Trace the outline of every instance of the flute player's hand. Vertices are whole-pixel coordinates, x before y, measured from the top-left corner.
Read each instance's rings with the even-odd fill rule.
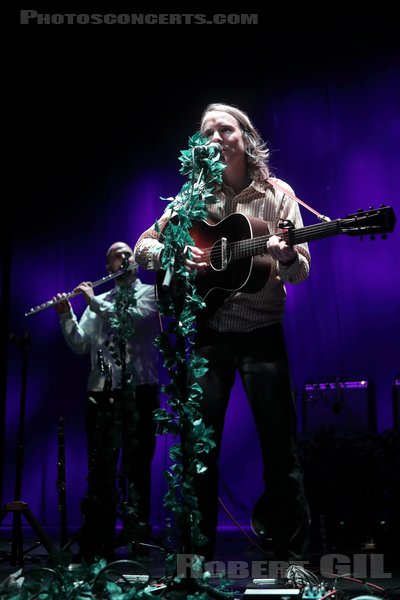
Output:
[[[88,305],[90,304],[90,300],[94,297],[94,294],[92,282],[84,281],[86,282],[81,282],[74,290],[75,293],[80,293],[84,296],[85,300]]]
[[[56,302],[60,299],[63,298],[64,294],[58,293],[57,295],[52,298],[52,300],[57,303],[54,306],[56,311],[59,315],[71,312],[71,305],[68,299],[66,298],[61,302]]]

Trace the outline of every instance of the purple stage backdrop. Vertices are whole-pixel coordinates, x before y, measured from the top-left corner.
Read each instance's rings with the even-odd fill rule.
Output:
[[[273,173],[290,183],[299,197],[333,219],[383,203],[399,212],[400,118],[399,72],[392,52],[373,53],[363,38],[364,54],[348,41],[347,52],[334,50],[340,40],[318,40],[288,63],[277,53],[277,37],[270,41],[268,63],[276,66],[269,77],[256,61],[239,77],[233,66],[212,67],[211,76],[171,72],[179,55],[178,44],[166,53],[150,51],[143,66],[127,43],[108,55],[104,48],[68,53],[64,43],[52,39],[60,66],[56,73],[50,70],[45,44],[40,44],[21,66],[22,89],[30,96],[19,100],[24,118],[20,128],[19,200],[11,198],[13,215],[9,225],[12,251],[9,331],[19,335],[30,332],[23,482],[22,497],[45,526],[59,525],[57,490],[57,426],[59,417],[65,417],[68,517],[71,531],[80,525],[79,503],[85,491],[86,460],[83,415],[89,358],[75,355],[65,346],[53,308],[26,319],[23,313],[61,291],[71,291],[81,280],[95,280],[105,275],[105,249],[117,239],[134,245],[140,233],[162,213],[166,203],[160,199],[175,195],[185,181],[179,173],[178,151],[187,147],[187,138],[196,131],[203,108],[211,101],[232,102],[248,112],[271,148]],[[366,378],[375,384],[378,431],[392,427],[392,381],[399,373],[400,242],[398,228],[385,240],[339,236],[310,243],[313,264],[308,282],[288,288],[286,331],[294,384],[299,394],[308,380],[337,377]],[[240,381],[236,382],[229,407],[221,460],[221,499],[240,523],[248,525],[251,508],[261,492],[261,465],[254,427]],[[8,344],[4,501],[13,500],[22,357],[19,347]],[[153,523],[158,526],[163,521],[162,500],[166,490],[162,472],[168,463],[169,438],[159,437],[153,471]],[[79,316],[85,307],[81,297],[71,300]],[[139,271],[142,281],[153,283],[153,273]],[[302,209],[305,224],[316,223],[316,218]],[[220,524],[231,524],[228,515],[221,510]],[[260,39],[256,45],[259,54],[266,43]]]

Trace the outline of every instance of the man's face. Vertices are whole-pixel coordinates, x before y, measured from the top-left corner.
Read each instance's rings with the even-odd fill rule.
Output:
[[[109,273],[114,273],[121,269],[124,265],[124,261],[130,265],[134,264],[133,252],[131,248],[126,244],[121,243],[117,243],[110,247],[108,262],[107,265],[107,269]]]
[[[234,117],[227,113],[222,111],[211,111],[206,114],[202,123],[202,129],[204,137],[208,138],[212,142],[219,143],[222,147],[222,156],[223,160],[227,166],[234,164],[238,161],[242,162],[244,158],[244,144],[243,135],[238,123]]]

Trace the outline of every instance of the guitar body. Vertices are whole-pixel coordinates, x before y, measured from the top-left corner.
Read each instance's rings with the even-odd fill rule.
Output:
[[[204,259],[209,265],[205,271],[198,272],[195,280],[197,292],[206,302],[206,308],[202,313],[203,318],[210,316],[215,312],[227,297],[238,291],[253,293],[261,290],[269,277],[271,266],[271,258],[268,254],[242,257],[233,250],[235,243],[241,242],[268,235],[268,228],[266,222],[239,213],[235,213],[218,222],[212,220],[195,222],[189,233],[194,241],[194,245],[205,252]],[[165,298],[168,291],[163,288],[165,270],[159,270],[157,277],[157,287],[159,300]],[[226,240],[226,267],[223,266],[221,247],[223,238]],[[171,281],[169,292],[176,297],[175,281]]]
[[[254,238],[268,234],[267,223],[259,219],[248,217],[239,213],[235,213],[218,222],[213,222],[198,221],[190,230],[190,234],[194,241],[194,245],[201,249],[211,249],[208,270],[197,273],[196,286],[198,292],[207,302],[211,300],[213,295],[223,291],[226,296],[238,291],[251,293],[259,291],[265,285],[270,273],[271,259],[268,255],[239,258],[233,256],[230,248],[233,243]],[[224,237],[227,241],[227,265],[225,269],[221,268],[221,241]]]

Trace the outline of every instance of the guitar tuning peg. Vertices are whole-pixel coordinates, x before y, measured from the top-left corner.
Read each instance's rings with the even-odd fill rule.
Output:
[[[374,210],[374,208],[375,207],[371,206],[370,205],[369,210]]]
[[[387,234],[382,234],[381,237],[382,240],[386,240],[388,238]]]
[[[386,207],[385,206],[385,204],[381,203],[380,206],[382,208]]]
[[[375,235],[371,235],[370,238],[373,242],[375,239]]]
[[[363,212],[363,209],[358,209],[357,212],[359,212],[359,213]]]

